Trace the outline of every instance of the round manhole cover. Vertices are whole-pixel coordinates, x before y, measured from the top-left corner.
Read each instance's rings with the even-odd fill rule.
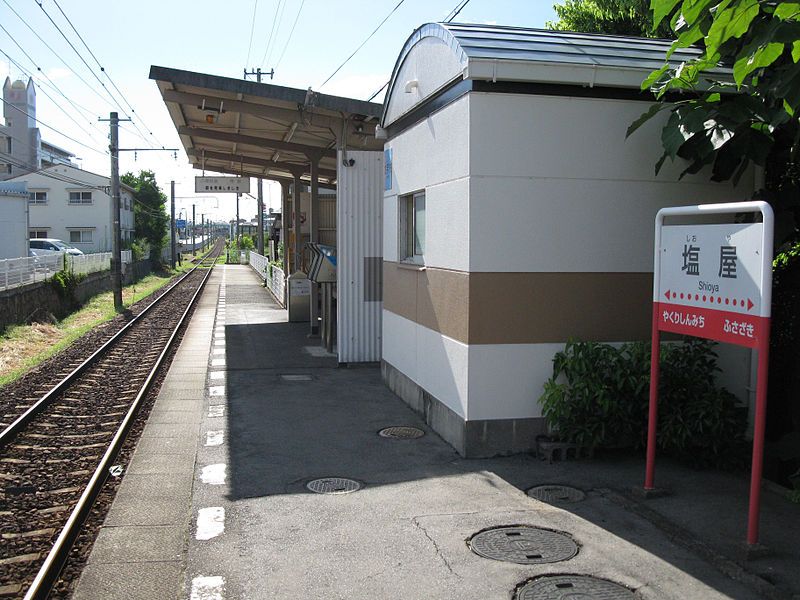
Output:
[[[531,488],[527,491],[527,495],[541,501],[549,503],[570,502],[576,502],[584,500],[586,496],[582,490],[568,486],[556,485],[544,485]]]
[[[388,427],[383,429],[378,432],[381,437],[396,439],[416,439],[424,436],[424,431],[416,427],[402,426],[394,426],[392,427]]]
[[[546,576],[530,581],[519,589],[516,596],[516,600],[635,600],[635,594],[627,588],[613,582],[588,576],[572,575],[559,575],[557,576]]]
[[[325,494],[344,494],[358,491],[363,486],[359,482],[348,478],[332,477],[327,477],[310,481],[306,484],[306,488],[314,493]]]
[[[578,553],[578,546],[570,537],[564,534],[549,530],[525,526],[508,526],[488,530],[477,533],[471,539],[469,543],[471,550],[479,555],[490,559],[521,564],[541,564],[558,562],[570,559]]]

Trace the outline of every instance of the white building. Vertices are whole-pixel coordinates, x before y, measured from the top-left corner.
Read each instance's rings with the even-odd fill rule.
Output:
[[[0,182],[0,259],[26,257],[28,253],[28,193],[24,183]]]
[[[111,251],[112,206],[109,178],[66,165],[56,165],[37,172],[19,176],[12,180],[26,182],[29,195],[29,238],[57,238],[69,243],[86,253]],[[122,184],[120,202],[120,222],[123,242],[133,240],[134,230],[133,189]]]
[[[41,168],[59,164],[72,165],[73,154],[41,139],[40,131],[36,126],[36,93],[32,78],[27,85],[19,79],[13,82],[7,77],[3,87],[3,113],[5,124],[0,125],[0,179],[10,179]]]
[[[399,55],[387,93],[381,125],[387,136],[385,150],[387,169],[383,209],[383,311],[382,366],[385,381],[464,456],[529,451],[546,428],[538,400],[553,369],[552,358],[570,338],[608,342],[650,340],[654,217],[660,207],[750,199],[755,186],[752,171],[736,186],[709,182],[708,173],[678,178],[682,165],[668,163],[657,177],[653,167],[661,153],[660,124],[652,121],[626,140],[626,128],[649,107],[653,97],[639,91],[640,82],[662,63],[670,42],[494,26],[426,24],[413,33]],[[738,353],[728,387],[742,398],[748,397],[749,353]],[[672,56],[678,62],[694,50],[684,50]]]

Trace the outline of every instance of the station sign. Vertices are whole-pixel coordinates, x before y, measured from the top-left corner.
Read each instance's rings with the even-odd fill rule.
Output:
[[[769,311],[764,315],[762,297],[763,269],[772,266],[765,261],[762,253],[763,223],[750,224],[680,225],[661,227],[657,295],[653,301],[658,303],[658,330],[700,337],[753,348],[757,348],[763,339]]]
[[[184,219],[176,219],[175,224],[176,228],[181,229],[183,229],[187,227],[187,221]]]
[[[221,176],[215,177],[195,176],[195,193],[250,193],[250,178]]]

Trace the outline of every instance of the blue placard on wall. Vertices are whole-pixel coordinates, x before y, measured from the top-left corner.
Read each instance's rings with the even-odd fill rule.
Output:
[[[385,191],[391,190],[392,186],[392,149],[390,148],[384,150],[385,172],[385,178],[384,187]]]

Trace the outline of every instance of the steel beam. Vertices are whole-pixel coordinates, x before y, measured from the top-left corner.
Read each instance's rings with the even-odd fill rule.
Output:
[[[182,126],[178,128],[179,135],[185,135],[195,138],[202,138],[228,142],[238,144],[252,145],[261,148],[269,148],[300,153],[310,157],[318,155],[335,158],[337,151],[329,149],[291,142],[241,134],[190,126]]]

